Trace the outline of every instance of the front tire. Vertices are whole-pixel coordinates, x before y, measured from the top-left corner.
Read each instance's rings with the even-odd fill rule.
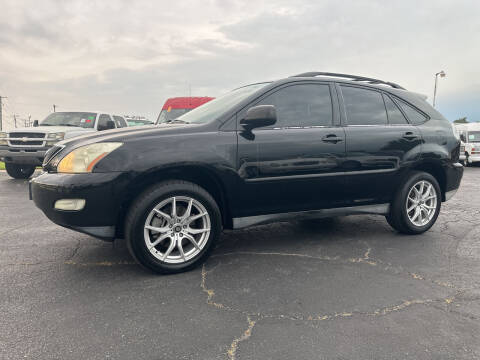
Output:
[[[28,165],[18,164],[6,162],[5,164],[5,168],[9,176],[16,179],[27,179],[31,177],[35,170],[35,166],[33,165]]]
[[[392,202],[390,212],[386,217],[388,223],[396,230],[401,233],[408,234],[420,234],[430,229],[436,221],[440,211],[441,205],[441,192],[440,187],[436,179],[431,175],[425,172],[415,171],[411,175],[405,182],[401,188],[399,189]]]
[[[154,272],[166,274],[187,271],[203,263],[210,254],[221,233],[221,216],[219,208],[212,196],[202,188],[195,184],[179,180],[161,182],[149,188],[136,199],[130,209],[126,219],[126,240],[129,251],[136,261],[146,268]]]

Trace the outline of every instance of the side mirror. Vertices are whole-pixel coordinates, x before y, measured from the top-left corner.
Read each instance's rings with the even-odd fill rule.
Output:
[[[97,130],[100,131],[112,129],[116,128],[115,127],[115,123],[111,120],[106,120],[108,121],[104,124],[101,124],[99,123]]]
[[[460,140],[465,143],[466,143],[466,139],[465,134],[461,133],[463,134],[460,134]]]
[[[39,125],[39,121],[38,120],[34,120],[33,125],[33,127],[38,127]]]
[[[240,125],[248,132],[256,128],[268,126],[275,124],[277,120],[276,111],[275,106],[271,105],[259,105],[248,109],[245,118],[240,121]]]

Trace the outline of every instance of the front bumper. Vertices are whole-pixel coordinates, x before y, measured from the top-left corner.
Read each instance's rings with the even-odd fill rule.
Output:
[[[444,196],[443,201],[448,201],[455,194],[459,187],[463,176],[464,168],[462,164],[458,163],[449,163],[445,168],[446,179],[445,188],[445,192]]]
[[[60,174],[54,173],[44,173],[30,181],[30,195],[36,206],[41,209],[48,218],[56,224],[106,240],[114,240],[116,232],[116,226],[126,188],[128,183],[126,173],[115,173]],[[54,206],[55,202],[61,199],[85,199],[85,207],[79,211],[70,211],[56,210]]]
[[[49,148],[45,147],[41,148],[20,148],[4,146],[0,146],[0,160],[7,162],[40,166],[42,163],[45,155]]]

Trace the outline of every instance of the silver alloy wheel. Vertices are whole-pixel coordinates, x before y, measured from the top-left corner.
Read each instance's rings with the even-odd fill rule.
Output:
[[[431,221],[435,214],[437,207],[437,193],[435,187],[428,180],[422,180],[413,185],[408,194],[406,202],[406,213],[411,223],[419,227],[427,225]]]
[[[162,262],[176,264],[183,263],[197,256],[205,246],[209,238],[211,226],[210,216],[204,206],[198,200],[185,196],[174,196],[162,201],[153,208],[147,217],[144,228],[144,237],[145,243],[150,253]]]

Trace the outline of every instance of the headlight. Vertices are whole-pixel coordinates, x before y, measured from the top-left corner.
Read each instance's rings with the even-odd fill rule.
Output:
[[[0,145],[8,145],[6,138],[7,138],[7,133],[5,132],[0,132]]]
[[[65,133],[63,132],[60,132],[56,133],[49,133],[47,136],[48,139],[63,140],[65,135]]]
[[[60,132],[56,133],[49,133],[47,136],[47,141],[46,145],[49,146],[51,146],[55,144],[55,143],[64,139],[65,133],[63,132]]]
[[[59,163],[57,167],[57,172],[62,173],[86,173],[91,172],[93,168],[100,160],[113,151],[121,146],[124,143],[112,142],[108,142],[104,143],[96,143],[80,147],[67,154]]]

